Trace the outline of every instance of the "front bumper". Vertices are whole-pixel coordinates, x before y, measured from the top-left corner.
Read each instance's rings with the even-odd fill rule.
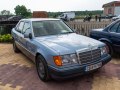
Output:
[[[54,68],[50,66],[47,68],[49,68],[49,72],[52,78],[56,78],[54,79],[61,78],[68,78],[77,76],[81,75],[94,71],[94,70],[87,72],[86,73],[85,69],[87,65],[88,67],[88,64],[84,65],[77,65],[73,67],[67,68],[69,69],[66,69],[62,68],[64,69]],[[90,64],[89,65],[92,65],[102,62],[102,66],[109,62],[111,60],[111,56],[109,55],[108,55],[105,57],[100,59],[102,60],[98,61],[97,61],[93,63],[93,62]]]

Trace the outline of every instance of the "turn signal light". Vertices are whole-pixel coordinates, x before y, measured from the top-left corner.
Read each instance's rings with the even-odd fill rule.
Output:
[[[54,59],[54,63],[58,66],[62,66],[62,60],[60,56],[54,56],[53,59]]]

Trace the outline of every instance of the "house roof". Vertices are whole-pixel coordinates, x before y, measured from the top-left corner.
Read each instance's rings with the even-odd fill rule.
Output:
[[[114,1],[107,3],[102,6],[104,9],[104,7],[115,6],[113,5],[117,6],[120,6],[120,1]]]

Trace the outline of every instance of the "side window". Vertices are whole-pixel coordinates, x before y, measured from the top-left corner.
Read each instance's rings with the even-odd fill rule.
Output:
[[[120,24],[117,31],[117,33],[120,33]]]
[[[20,22],[18,26],[17,27],[17,31],[21,33],[24,25],[24,22]]]
[[[27,21],[24,25],[24,27],[22,31],[22,34],[27,33],[31,33],[29,32],[30,30],[30,23],[28,22]]]
[[[118,27],[120,23],[118,22],[116,23],[111,27],[109,31],[112,32],[117,32]]]

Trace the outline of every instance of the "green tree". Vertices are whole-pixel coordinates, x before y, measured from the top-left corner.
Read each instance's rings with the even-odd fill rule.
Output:
[[[28,9],[23,5],[19,6],[21,5],[17,5],[14,9],[15,10],[15,14],[18,15],[20,15],[24,17],[25,18],[31,17],[32,14],[30,9]]]
[[[10,11],[6,10],[2,10],[1,13],[1,15],[11,15]]]

